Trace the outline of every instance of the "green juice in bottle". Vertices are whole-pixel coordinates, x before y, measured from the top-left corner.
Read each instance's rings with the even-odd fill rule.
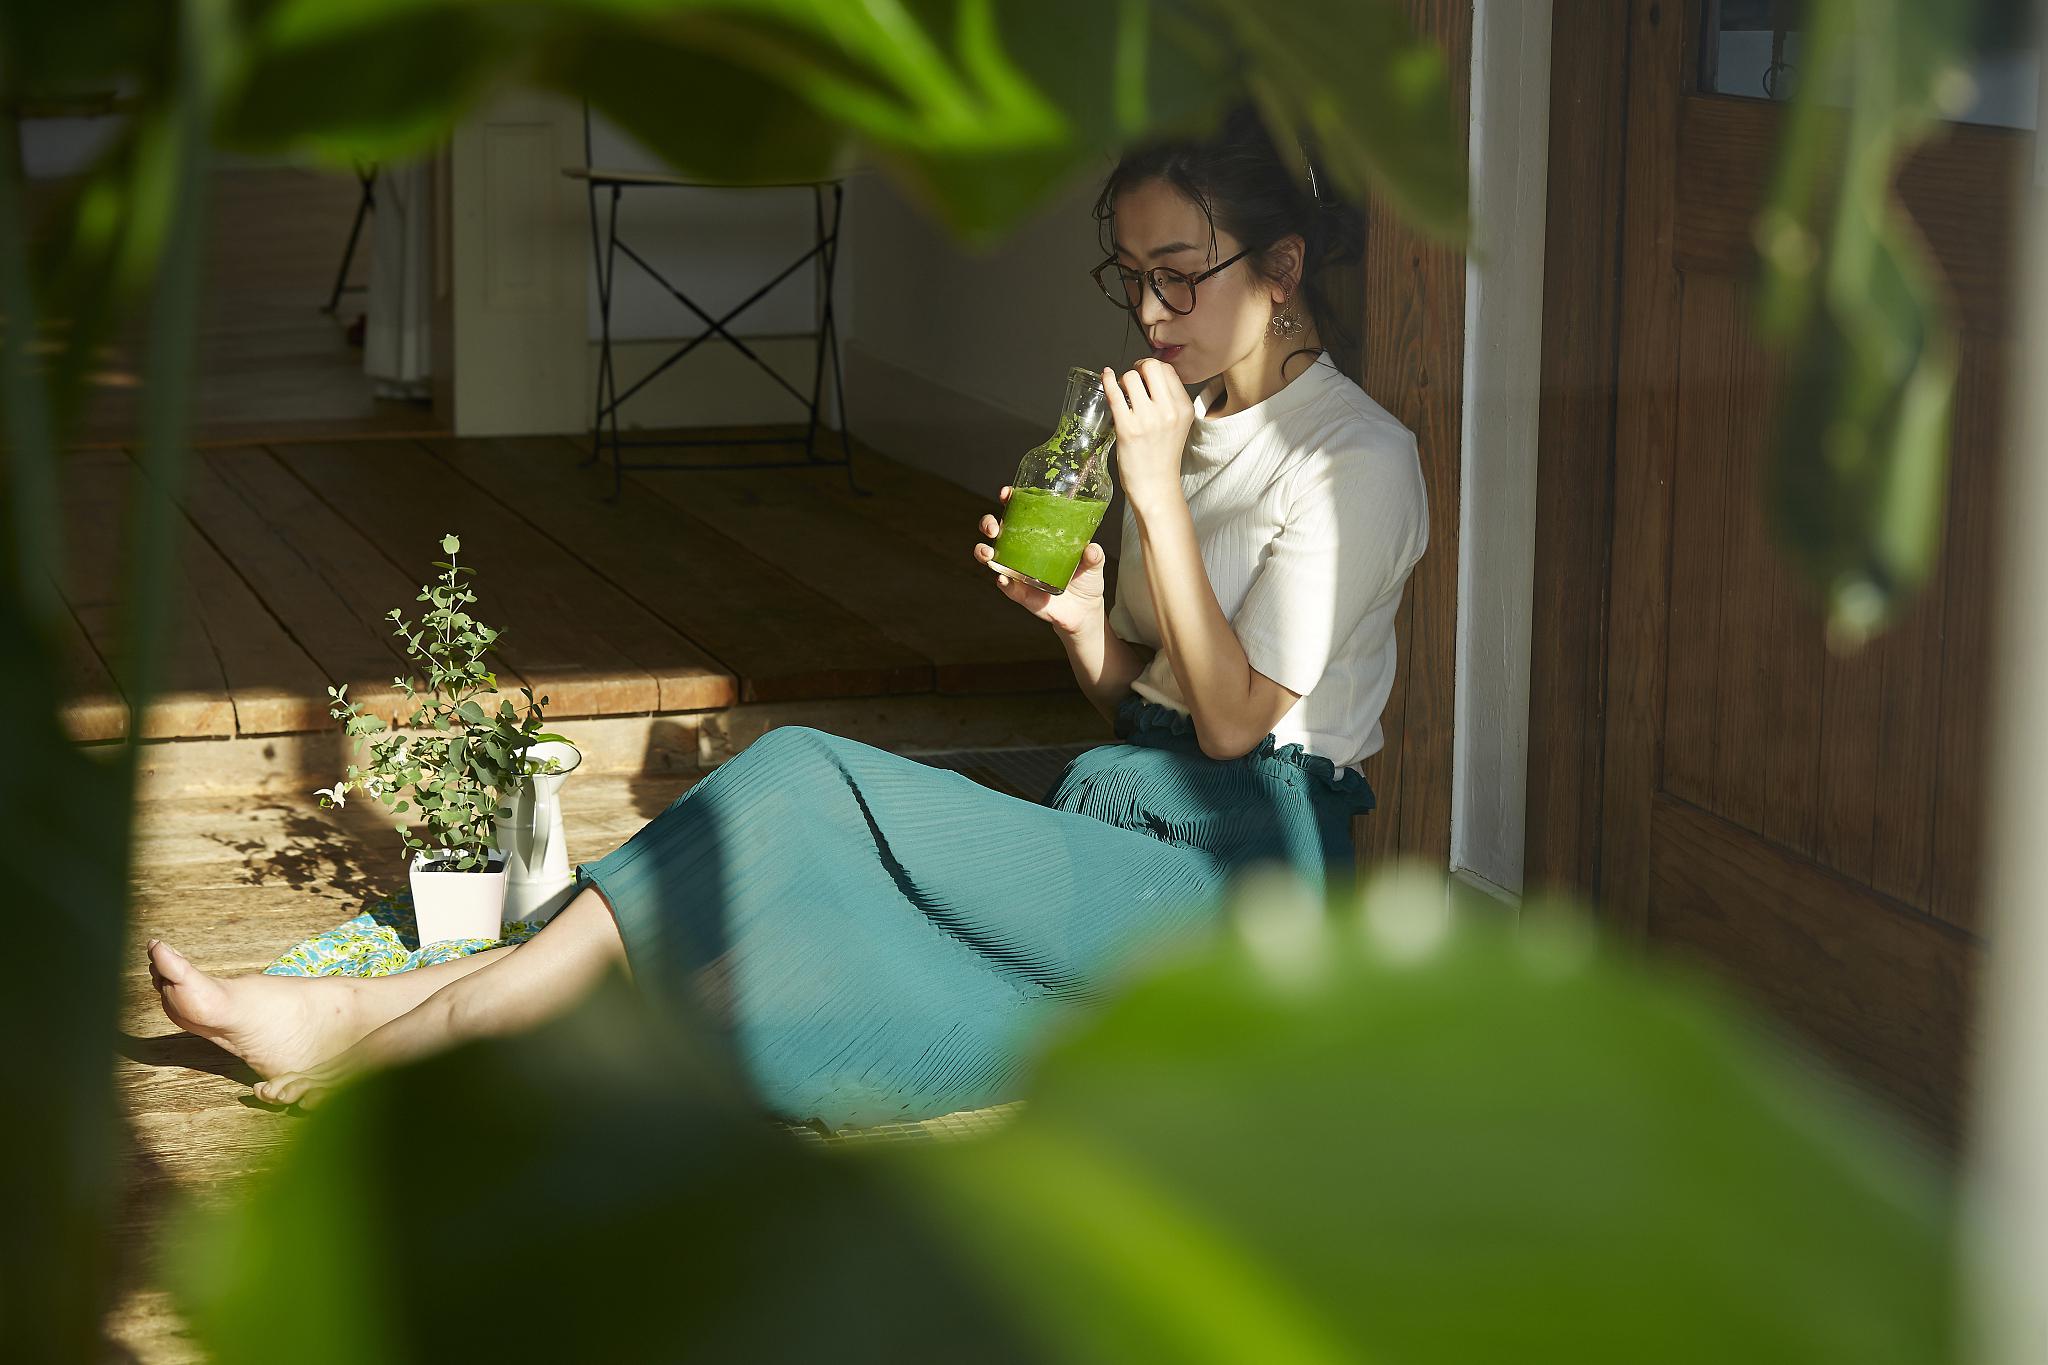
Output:
[[[1020,462],[1003,515],[991,568],[1054,594],[1065,592],[1085,549],[1106,512],[1114,492],[1109,466],[1114,429],[1099,373],[1077,368],[1069,370],[1065,401],[1055,434],[1045,443],[1027,452]]]

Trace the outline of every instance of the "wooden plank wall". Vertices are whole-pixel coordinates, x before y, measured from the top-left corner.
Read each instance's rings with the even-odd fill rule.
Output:
[[[1597,882],[1609,545],[1612,514],[1620,247],[1619,187],[1625,154],[1626,9],[1607,0],[1553,0],[1550,143],[1538,449],[1539,475],[1534,577],[1525,862],[1525,884],[1591,894]]]
[[[1396,630],[1401,665],[1383,719],[1386,746],[1367,763],[1367,774],[1380,804],[1364,821],[1359,844],[1364,861],[1405,854],[1446,866],[1449,858],[1457,612],[1465,261],[1463,252],[1424,237],[1375,204],[1369,218],[1364,273],[1363,388],[1417,434],[1429,503],[1429,549],[1410,577]],[[1462,130],[1468,122],[1472,14],[1469,0],[1405,0],[1418,31],[1441,46],[1450,65],[1456,119]]]

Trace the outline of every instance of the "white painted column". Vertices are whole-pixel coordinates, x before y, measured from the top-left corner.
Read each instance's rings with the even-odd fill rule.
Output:
[[[1966,1265],[1961,1276],[1976,1331],[1966,1358],[1989,1365],[2040,1365],[2048,1360],[2048,912],[2048,841],[2040,836],[2040,797],[2048,777],[2048,711],[2043,708],[2040,681],[2048,664],[2048,539],[2040,534],[2048,515],[2048,387],[2039,383],[2039,359],[2048,352],[2048,152],[2037,128],[2035,174],[2020,209],[2021,318],[2009,373],[2014,438],[2004,444],[1991,638],[1993,650],[1987,813],[1987,874],[1982,883],[1989,947],[1980,984],[1984,1025],[1975,1073],[1967,1195]],[[2037,13],[2048,23],[2048,2]]]
[[[1510,897],[1520,894],[1523,872],[1547,173],[1551,0],[1474,0],[1469,184],[1475,236],[1468,251],[1461,446],[1460,558],[1450,868],[1464,879]]]

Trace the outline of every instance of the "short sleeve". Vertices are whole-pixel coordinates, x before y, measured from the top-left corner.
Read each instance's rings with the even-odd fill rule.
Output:
[[[1427,501],[1412,435],[1402,430],[1400,441],[1316,451],[1292,472],[1284,524],[1266,552],[1232,623],[1252,668],[1295,693],[1306,696],[1322,678],[1332,657],[1349,641],[1374,609],[1396,600],[1427,545]],[[1392,613],[1385,613],[1387,630],[1392,630]]]

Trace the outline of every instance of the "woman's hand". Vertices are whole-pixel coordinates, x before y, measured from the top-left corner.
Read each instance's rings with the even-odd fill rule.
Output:
[[[1177,374],[1164,362],[1148,356],[1119,379],[1107,366],[1102,373],[1117,438],[1115,461],[1119,482],[1137,511],[1153,506],[1160,497],[1179,497],[1182,459],[1193,417],[1192,401]]]
[[[1079,565],[1065,592],[1057,595],[1023,583],[998,570],[996,577],[998,588],[1009,598],[1065,635],[1076,635],[1092,625],[1100,625],[1105,617],[1103,564],[1106,556],[1100,545],[1090,542],[1084,549]],[[980,524],[980,533],[992,543],[1000,533],[1001,524],[994,515],[983,515]],[[976,543],[972,552],[977,562],[987,566],[994,560],[994,546],[990,543]],[[1006,485],[999,492],[999,501],[1006,505],[1013,489]]]

